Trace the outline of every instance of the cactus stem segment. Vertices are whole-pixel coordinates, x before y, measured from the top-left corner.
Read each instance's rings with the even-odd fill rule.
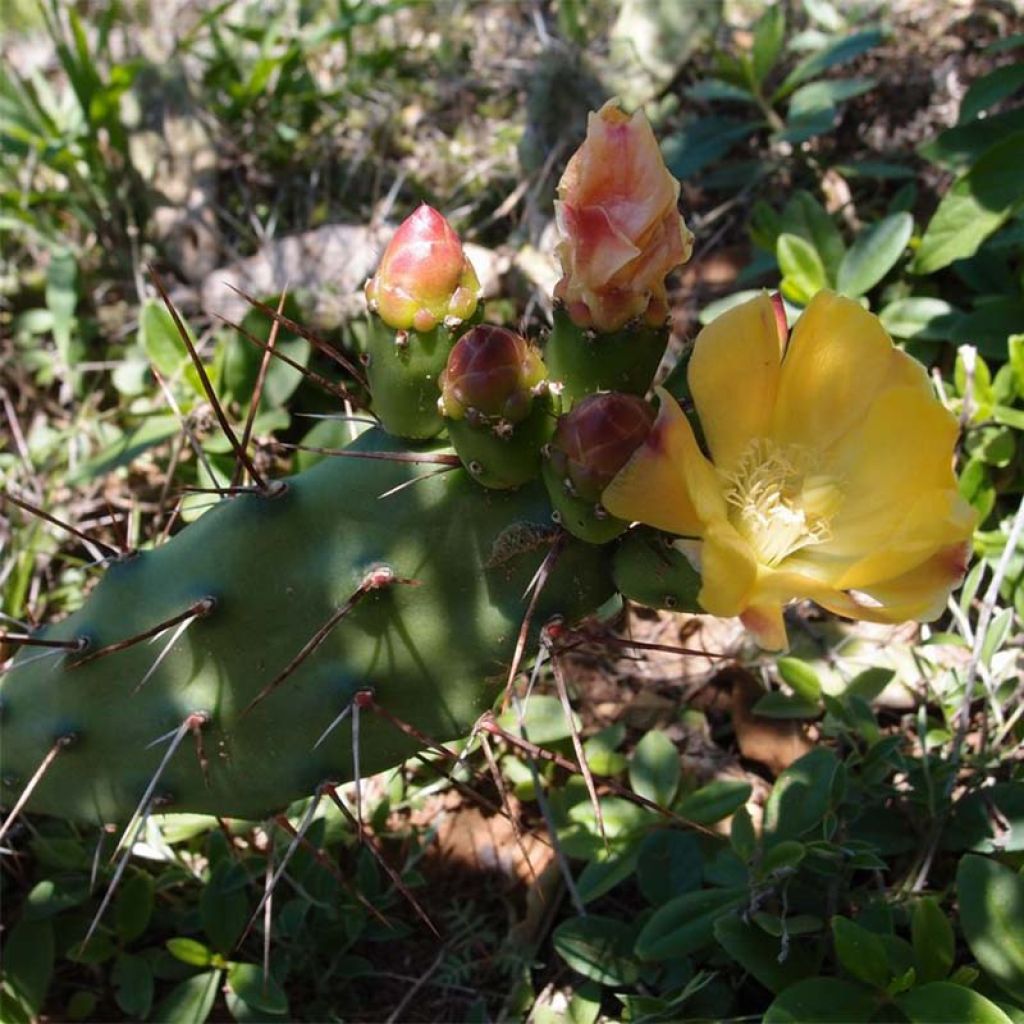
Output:
[[[344,369],[363,387],[367,387],[367,382],[363,373],[349,360],[327,342],[312,331],[293,320],[239,288],[226,282],[228,287],[257,309],[287,329],[301,336],[326,356]]]
[[[78,668],[98,659],[131,647],[145,640],[157,636],[170,628],[183,623],[191,623],[194,619],[203,617],[210,613],[216,605],[216,599],[210,595],[195,602],[184,611],[161,622],[140,633],[126,639],[109,644],[72,661],[69,667]]]
[[[21,811],[32,795],[61,751],[67,748],[74,740],[73,734],[67,734],[58,737],[40,763],[0,828],[0,841],[5,836],[17,819]]]
[[[420,581],[396,576],[390,567],[383,566],[374,569],[367,573],[357,588],[314,634],[292,659],[257,695],[247,706],[242,713],[242,717],[248,715],[254,707],[265,699],[285,681],[303,662],[321,646],[335,626],[346,617],[367,594],[391,585],[418,585]]]
[[[347,389],[297,362],[278,349],[273,347],[272,355],[333,396],[353,403],[362,407],[363,403]],[[219,314],[214,314],[221,321],[255,346],[267,352],[271,348],[267,343],[258,338],[242,326]]]
[[[607,852],[609,846],[600,802],[597,792],[593,774],[588,764],[578,728],[576,726],[570,701],[564,668],[553,650],[549,652],[558,697],[561,704],[579,765],[594,811],[596,822]],[[547,634],[543,631],[540,639],[544,644]]]
[[[231,428],[204,366],[178,313],[165,289],[161,279],[154,267],[150,265],[149,269],[152,280],[165,305],[194,365],[207,398],[222,429],[232,448],[237,462],[241,463],[249,473],[252,480],[261,488],[265,488],[265,482]]]
[[[411,906],[415,912],[437,938],[441,939],[441,934],[416,898],[402,880],[400,874],[386,861],[373,838],[366,830],[357,817],[348,809],[337,790],[337,787],[327,787],[326,793],[354,829],[359,840],[369,851],[377,863],[387,875],[396,889]]]
[[[247,452],[256,415],[263,393],[267,373],[271,359],[274,353],[279,331],[280,321],[275,319],[272,324],[266,348],[263,353],[248,410],[240,444],[242,450]],[[230,483],[234,487],[242,482],[243,463],[236,462]],[[277,311],[278,316],[283,312],[288,290],[287,284],[280,295]]]
[[[7,491],[3,496],[5,500],[10,502],[23,510],[56,526],[75,536],[87,544],[101,547],[107,550],[112,558],[121,558],[127,553],[107,542],[99,539],[90,537],[85,533],[25,500],[14,495]]]

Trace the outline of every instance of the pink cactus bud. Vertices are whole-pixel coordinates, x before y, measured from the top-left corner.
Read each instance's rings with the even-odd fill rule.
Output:
[[[440,213],[424,203],[401,224],[388,244],[376,274],[367,282],[365,293],[369,306],[392,328],[427,332],[446,320],[462,321],[473,315],[480,297],[480,285],[472,266],[465,255],[459,237]]]
[[[506,328],[479,324],[460,338],[449,355],[447,366],[439,381],[442,393],[440,403],[443,414],[453,419],[477,418],[514,424],[521,421],[529,414],[534,396],[547,374],[539,353],[526,339]]]
[[[614,392],[606,392],[589,396],[575,405],[569,413],[560,417],[550,447],[549,457],[553,468],[574,495],[585,500],[596,500],[649,434],[655,420],[655,410],[640,397]]]
[[[679,184],[666,167],[652,129],[642,112],[626,115],[613,100],[589,117],[587,139],[571,159],[560,181],[556,215],[562,238],[557,250],[564,272],[555,289],[555,297],[562,300],[576,325],[608,332],[616,330],[637,316],[652,324],[663,322],[668,313],[665,276],[691,256],[693,238],[677,209]]]

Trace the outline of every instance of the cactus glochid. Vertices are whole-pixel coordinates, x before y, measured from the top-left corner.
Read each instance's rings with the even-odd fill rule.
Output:
[[[590,119],[590,134],[563,177],[558,208],[564,276],[556,289],[555,327],[542,353],[512,330],[480,324],[479,285],[456,234],[438,212],[422,206],[399,228],[367,290],[372,322],[366,348],[368,385],[379,424],[297,476],[265,481],[249,466],[255,487],[237,489],[164,545],[115,560],[80,611],[28,638],[1,681],[2,803],[104,824],[156,808],[252,818],[263,817],[322,787],[388,768],[423,746],[466,735],[514,677],[521,659],[556,615],[569,624],[597,611],[617,593],[650,605],[695,610],[731,585],[740,610],[753,588],[783,577],[762,569],[749,586],[734,572],[746,541],[736,531],[770,499],[764,530],[790,525],[809,499],[783,478],[743,491],[750,509],[734,510],[678,409],[663,391],[660,413],[645,401],[668,340],[665,275],[689,256],[692,238],[676,208],[680,188],[665,168],[647,121],[608,105]],[[761,298],[742,317],[772,321],[768,344],[779,363],[785,325]],[[713,330],[727,369],[747,372],[734,350],[747,335]],[[701,381],[719,379],[701,362],[697,406],[710,391]],[[911,560],[899,586],[922,588]],[[801,591],[764,591],[779,607]],[[921,566],[932,566],[930,549],[920,549]],[[827,539],[808,530],[803,546]],[[653,526],[691,538],[675,542]],[[952,586],[952,568],[935,587]]]

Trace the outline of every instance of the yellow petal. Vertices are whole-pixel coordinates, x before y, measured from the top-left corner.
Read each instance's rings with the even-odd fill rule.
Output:
[[[766,651],[781,652],[788,650],[788,639],[783,614],[782,604],[753,604],[740,614],[741,621],[746,629],[752,633],[759,646]]]
[[[867,412],[876,395],[893,370],[894,346],[879,321],[856,302],[823,290],[814,297],[795,325],[782,365],[772,435],[780,444],[804,445],[820,452],[858,424]]]
[[[771,298],[763,294],[725,312],[702,330],[698,336],[688,370],[688,379],[702,427],[715,464],[720,471],[728,472],[735,467],[752,439],[765,436],[769,429],[778,389],[782,343]]]
[[[872,549],[846,569],[835,583],[843,589],[866,589],[914,569],[938,550],[963,543],[972,535],[976,520],[974,509],[955,491],[931,491],[914,500],[907,514],[894,528],[890,536],[879,547]]]
[[[759,570],[752,549],[730,524],[724,520],[717,520],[706,527],[700,555],[702,586],[698,596],[699,604],[711,614],[726,617],[740,615],[751,605],[751,595],[756,588]]]
[[[675,534],[695,536],[702,533],[705,522],[725,515],[724,499],[714,469],[700,451],[689,423],[676,401],[663,389],[658,389],[661,404],[658,415],[648,437],[602,494],[601,503],[613,516],[629,521],[638,521]]]
[[[956,481],[953,469],[953,453],[959,427],[955,418],[928,391],[910,387],[897,387],[879,394],[862,426],[848,433],[829,453],[824,471],[835,480],[843,494],[843,505],[831,525],[834,539],[822,547],[834,553],[866,552],[895,530],[918,498],[927,492],[956,490]]]

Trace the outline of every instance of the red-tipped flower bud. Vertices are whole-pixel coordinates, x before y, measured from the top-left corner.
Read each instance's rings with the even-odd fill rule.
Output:
[[[520,422],[530,413],[533,399],[548,374],[538,352],[525,338],[506,328],[489,325],[478,325],[462,336],[451,351],[446,368],[439,381],[442,394],[439,404],[443,414],[451,419],[476,419],[513,424]]]
[[[655,411],[647,402],[636,396],[613,392],[590,395],[575,405],[569,413],[560,417],[550,446],[549,459],[552,468],[563,483],[575,496],[587,501],[597,501],[603,491],[647,437],[655,420]]]
[[[668,311],[664,277],[691,255],[693,238],[677,209],[679,184],[666,167],[650,125],[641,111],[627,116],[613,100],[589,116],[587,138],[571,159],[559,184],[556,214],[562,240],[557,247],[564,273],[555,290],[576,326],[614,332],[634,318],[642,318],[651,325],[663,323]]]
[[[444,321],[462,322],[474,314],[480,295],[480,286],[475,271],[465,255],[459,237],[440,213],[424,203],[400,225],[387,247],[376,274],[366,283],[365,294],[370,307],[386,324],[397,330],[429,331]]]

